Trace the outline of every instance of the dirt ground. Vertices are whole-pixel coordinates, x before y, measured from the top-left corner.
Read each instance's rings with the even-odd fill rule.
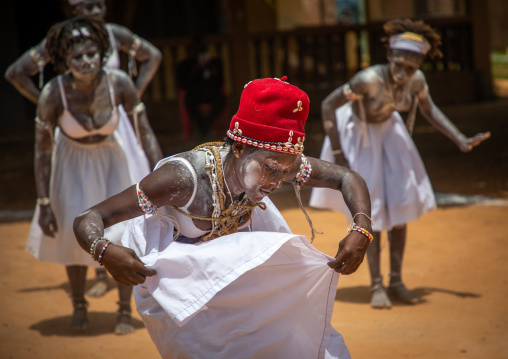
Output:
[[[354,275],[340,277],[336,298],[332,324],[344,337],[353,358],[508,358],[508,229],[502,224],[508,219],[508,165],[507,126],[501,120],[507,112],[508,103],[504,101],[473,107],[449,108],[445,111],[467,135],[491,129],[493,137],[470,154],[462,154],[450,142],[423,123],[417,126],[414,136],[441,205],[438,209],[409,224],[408,238],[403,277],[408,287],[423,298],[421,305],[409,306],[397,303],[389,310],[374,310],[369,305],[369,277],[366,261]],[[158,354],[138,316],[134,313],[135,333],[118,337],[112,333],[116,317],[117,291],[112,287],[103,298],[89,298],[90,328],[86,335],[71,335],[68,329],[72,309],[66,276],[63,266],[38,261],[24,251],[29,226],[28,217],[34,205],[35,193],[33,189],[32,143],[12,140],[1,142],[0,180],[4,193],[0,206],[0,247],[3,253],[0,263],[0,359],[51,358],[159,358]],[[325,232],[313,242],[319,250],[334,256],[339,242],[346,232],[347,224],[343,216],[327,211],[308,209],[316,229]],[[309,235],[310,231],[291,191],[283,190],[272,198],[279,207],[294,232]],[[307,155],[318,155],[322,134],[318,130],[309,132]],[[384,274],[388,272],[388,241],[383,237],[382,265]],[[163,146],[167,154],[179,151],[165,142]],[[307,203],[309,190],[303,192],[303,201]],[[93,272],[89,270],[89,286],[93,281]],[[457,205],[457,200],[462,200],[467,204]]]

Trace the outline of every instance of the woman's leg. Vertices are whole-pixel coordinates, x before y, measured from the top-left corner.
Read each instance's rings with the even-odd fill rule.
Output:
[[[69,280],[71,290],[71,294],[74,310],[71,323],[71,329],[77,332],[86,330],[88,326],[87,308],[88,304],[84,297],[86,280],[87,268],[86,266],[75,266],[66,266],[67,275]]]
[[[374,308],[391,308],[391,303],[384,288],[380,268],[380,242],[381,232],[372,232],[374,239],[369,245],[367,252],[367,256],[369,268],[371,279],[371,306]]]
[[[390,246],[390,282],[388,290],[389,294],[393,295],[403,302],[410,304],[414,304],[418,302],[419,298],[410,292],[405,286],[402,281],[401,276],[403,256],[406,242],[407,230],[407,226],[405,223],[404,225],[395,227],[390,231],[389,230],[388,235]]]
[[[101,267],[97,267],[95,271],[96,271],[96,281],[94,285],[86,292],[87,295],[91,297],[101,297],[106,293],[108,289],[107,276],[107,272],[105,268]]]
[[[118,283],[119,299],[119,308],[117,313],[118,317],[117,322],[115,328],[115,334],[127,334],[133,332],[135,329],[131,322],[131,299],[133,287],[132,286],[128,286]]]

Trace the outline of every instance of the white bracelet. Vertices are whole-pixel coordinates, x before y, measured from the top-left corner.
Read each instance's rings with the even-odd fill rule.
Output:
[[[343,154],[343,150],[341,149],[336,149],[338,150],[333,150],[332,153],[334,155],[338,155]]]
[[[38,199],[36,201],[38,205],[41,205],[46,206],[50,204],[50,198],[48,197],[44,197],[40,198],[36,198]]]
[[[366,214],[362,212],[359,212],[355,214],[352,219],[352,224],[350,225],[355,225],[355,222],[354,221],[357,215],[363,215],[367,217],[370,221],[371,223],[371,227],[374,223],[370,217]]]

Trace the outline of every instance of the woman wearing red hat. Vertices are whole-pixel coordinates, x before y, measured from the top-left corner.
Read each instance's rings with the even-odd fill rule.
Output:
[[[350,358],[349,353],[341,336],[331,327],[330,320],[339,273],[348,274],[355,272],[362,262],[371,238],[370,203],[368,191],[363,179],[351,170],[303,155],[305,135],[304,126],[309,110],[309,99],[303,91],[281,79],[257,79],[246,85],[241,97],[239,109],[231,122],[226,143],[210,143],[160,161],[155,170],[136,185],[84,212],[73,223],[79,245],[107,269],[118,282],[134,285],[137,308],[162,358]],[[337,256],[332,258],[316,250],[305,237],[292,234],[284,220],[267,196],[283,183],[293,183],[297,193],[301,185],[326,187],[341,191],[354,217],[349,233],[340,243]],[[104,228],[132,218],[122,240],[123,246],[112,244],[104,235]]]

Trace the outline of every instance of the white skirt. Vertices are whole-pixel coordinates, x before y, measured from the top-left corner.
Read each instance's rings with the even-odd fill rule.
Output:
[[[73,232],[73,222],[76,217],[87,209],[124,190],[149,173],[148,161],[141,147],[137,144],[135,135],[123,107],[119,105],[120,115],[119,126],[115,133],[98,144],[84,144],[71,140],[56,129],[50,183],[50,194],[51,206],[57,220],[58,230],[53,239],[44,235],[38,223],[40,206],[36,206],[29,234],[26,250],[39,260],[54,262],[68,266],[74,265],[97,266],[89,254],[80,247]],[[126,223],[120,223],[105,230],[105,236],[113,241],[120,242]]]
[[[151,216],[139,217],[130,221],[122,241],[122,245],[132,247],[148,267],[156,270],[157,274],[133,289],[138,311],[151,337],[162,357],[166,359],[175,358],[209,359],[218,358],[238,359],[251,358],[302,358],[351,358],[341,335],[333,329],[330,322],[339,275],[325,264],[333,259],[314,248],[305,237],[291,234],[281,215],[266,198],[267,210],[254,209],[252,232],[239,232],[196,245],[172,241],[173,225],[169,223],[162,225],[158,218]]]
[[[351,169],[359,173],[366,181],[370,194],[372,206],[373,231],[390,230],[395,226],[404,224],[414,220],[436,207],[435,198],[431,184],[420,156],[412,139],[406,129],[401,117],[397,112],[393,112],[390,118],[379,124],[367,123],[365,136],[363,133],[361,120],[353,114],[350,102],[337,109],[336,115],[342,149]],[[339,191],[323,188],[313,188],[308,206],[318,208],[329,209],[344,213],[350,220],[351,216]],[[326,161],[335,162],[329,138],[325,137],[320,158]]]

